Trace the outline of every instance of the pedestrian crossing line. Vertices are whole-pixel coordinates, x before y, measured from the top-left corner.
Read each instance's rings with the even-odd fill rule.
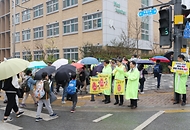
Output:
[[[24,115],[31,117],[36,118],[36,111],[26,110],[28,109],[22,109],[24,112],[23,116]],[[50,117],[49,114],[41,113],[40,117],[41,115],[41,119],[42,117],[44,121],[49,121],[57,118],[59,116],[55,117]],[[1,107],[3,108],[0,108],[1,110],[5,110],[5,107]]]
[[[160,111],[158,112],[149,118],[144,122],[140,125],[133,130],[142,130],[146,127],[157,118],[165,112],[166,111]]]
[[[0,130],[20,130],[24,128],[22,127],[20,127],[9,123],[5,123],[1,121],[0,122],[0,126],[1,126]]]
[[[107,114],[103,116],[92,121],[95,123],[99,122],[113,115],[114,114]]]

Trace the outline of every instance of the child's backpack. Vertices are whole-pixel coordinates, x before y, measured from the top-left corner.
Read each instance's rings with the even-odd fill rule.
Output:
[[[156,64],[153,69],[153,73],[155,74],[159,74],[160,72],[160,65],[158,64]]]
[[[40,99],[45,95],[44,86],[44,82],[42,79],[40,82],[36,84],[36,88],[35,93],[34,93],[36,98]]]
[[[22,90],[25,92],[29,92],[30,91],[30,87],[28,85],[28,81],[30,78],[30,77],[26,79],[21,85]]]
[[[67,88],[67,94],[72,95],[76,93],[76,80],[71,80],[69,83],[68,87]]]

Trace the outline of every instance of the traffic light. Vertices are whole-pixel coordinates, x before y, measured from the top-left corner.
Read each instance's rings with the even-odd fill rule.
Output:
[[[160,37],[160,47],[163,48],[165,46],[169,46],[170,49],[172,46],[172,8],[170,5],[168,8],[164,8],[163,10],[162,6],[159,11],[160,18],[159,21],[160,29],[159,27]]]
[[[182,14],[184,17],[184,24],[185,26],[188,20],[190,23],[190,18],[187,18],[190,13],[190,9],[187,9],[186,5],[182,5]]]

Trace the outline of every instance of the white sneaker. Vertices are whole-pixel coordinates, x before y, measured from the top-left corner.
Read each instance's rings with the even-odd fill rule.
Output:
[[[62,100],[62,104],[65,104],[67,102],[63,101]]]
[[[140,92],[140,94],[144,94],[144,92]]]

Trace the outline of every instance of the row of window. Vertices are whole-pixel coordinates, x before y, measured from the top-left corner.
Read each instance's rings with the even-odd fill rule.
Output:
[[[58,0],[51,0],[47,2],[46,1],[47,10],[47,14],[49,14],[55,12],[59,10],[59,4]],[[43,16],[43,4],[39,4],[41,5],[38,5],[34,7],[33,8],[33,17],[36,18]],[[67,8],[71,6],[74,6],[78,4],[78,0],[63,0],[63,8]],[[30,20],[31,16],[30,10],[24,10],[22,13],[22,22],[25,22]],[[20,15],[18,12],[15,17],[15,24],[19,24],[20,22]],[[16,0],[16,5],[19,4],[19,0]],[[83,2],[91,1],[93,0],[83,0]],[[22,0],[22,2],[24,2],[27,0]],[[14,22],[14,17],[13,19],[13,24]]]
[[[102,27],[102,13],[98,13],[89,15],[83,17],[83,29],[84,31],[97,29],[101,29]],[[78,32],[78,18],[73,18],[75,19],[70,19],[62,22],[63,26],[63,34],[74,33]],[[59,23],[54,23],[52,24],[46,25],[47,33],[47,37],[56,36],[60,35],[59,34]],[[41,27],[33,28],[33,39],[40,39],[44,37],[44,28],[42,25]],[[29,41],[31,38],[31,30],[30,29],[22,31],[22,41]],[[15,34],[15,38],[16,42],[20,42],[20,32],[16,32]]]
[[[63,49],[64,55],[62,56],[66,59],[73,60],[73,59],[78,60],[78,48],[66,48],[68,49]],[[49,56],[53,56],[54,59],[58,59],[60,58],[59,54],[59,50],[57,49],[53,49],[55,50],[47,50],[47,55]],[[43,51],[41,50],[37,50],[39,51],[33,51],[34,60],[42,60],[43,56]],[[31,58],[31,52],[29,51],[26,51],[22,52],[22,57],[23,59],[28,60]],[[15,52],[15,57],[17,58],[21,58],[20,56],[20,52]]]

